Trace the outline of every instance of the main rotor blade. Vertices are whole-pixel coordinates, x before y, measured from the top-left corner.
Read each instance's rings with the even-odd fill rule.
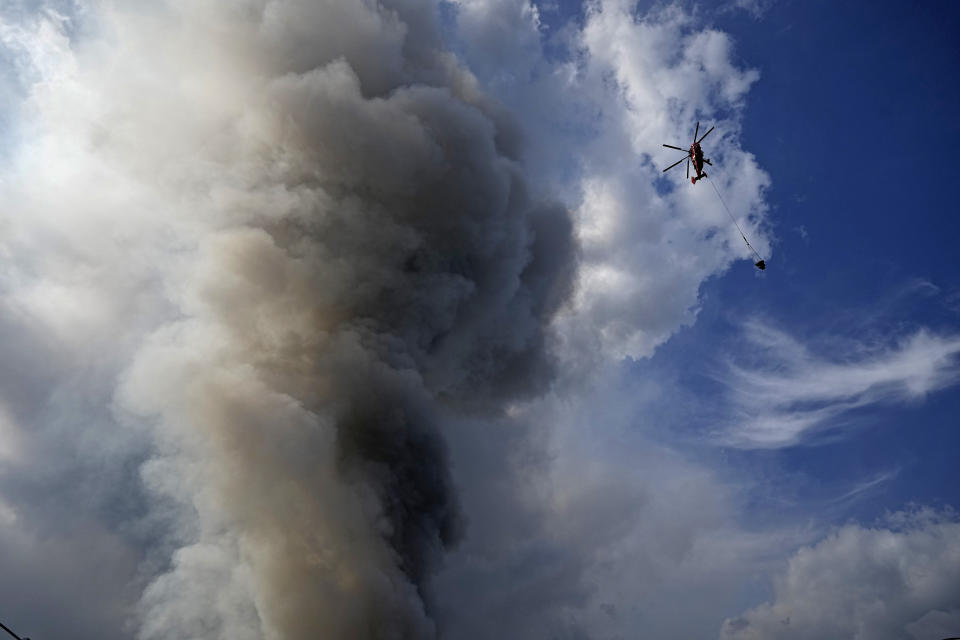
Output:
[[[687,151],[689,150],[685,149],[671,145],[665,144],[661,145],[667,148],[670,148],[683,151]]]
[[[695,133],[694,137],[694,141],[696,142],[699,128],[699,121],[697,121]]]
[[[710,132],[711,132],[714,130],[715,126],[713,127],[712,127],[704,134],[705,135],[698,140],[697,139],[698,144],[700,142],[708,136]]]
[[[690,164],[689,157],[687,158],[686,171],[686,178],[689,179],[689,172]]]
[[[688,158],[682,158],[676,162],[665,169],[662,171],[665,172],[681,163],[686,159],[688,160]]]

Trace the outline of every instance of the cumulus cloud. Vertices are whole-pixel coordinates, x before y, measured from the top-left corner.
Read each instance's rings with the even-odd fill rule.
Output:
[[[793,445],[816,432],[835,426],[840,417],[855,409],[878,405],[916,401],[960,381],[960,338],[921,330],[892,342],[868,343],[843,339],[820,345],[820,351],[767,324],[755,321],[745,324],[744,335],[753,355],[748,364],[730,361],[720,377],[727,389],[734,413],[731,424],[717,436],[726,444],[748,448],[769,448]]]
[[[940,638],[955,635],[960,625],[960,584],[956,579],[960,568],[960,526],[954,514],[920,510],[893,514],[885,527],[867,528],[856,525],[844,526],[814,546],[802,548],[791,557],[784,572],[776,578],[774,599],[724,623],[721,637],[726,639],[875,638],[880,640]]]
[[[727,34],[698,26],[691,15],[673,5],[643,13],[627,0],[587,2],[583,28],[556,36],[565,55],[546,57],[531,4],[516,0],[460,0],[458,26],[466,57],[486,89],[519,116],[530,141],[527,157],[535,183],[544,182],[561,194],[575,212],[576,234],[583,251],[573,305],[558,323],[573,361],[584,362],[601,353],[605,357],[646,357],[679,328],[695,320],[700,286],[705,279],[752,255],[710,188],[692,187],[674,175],[662,179],[661,170],[672,161],[660,144],[688,145],[697,119],[717,128],[703,144],[716,163],[712,175],[739,222],[761,253],[768,254],[770,246],[761,224],[767,208],[762,197],[770,179],[738,142],[745,95],[760,73],[734,64],[734,44]]]

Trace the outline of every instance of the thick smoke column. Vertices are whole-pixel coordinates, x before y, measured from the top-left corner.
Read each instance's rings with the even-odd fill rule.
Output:
[[[87,155],[128,184],[117,207],[141,221],[126,241],[149,248],[168,308],[123,375],[115,406],[128,421],[151,423],[157,450],[142,473],[161,510],[173,521],[170,563],[148,586],[141,603],[143,638],[420,638],[436,634],[421,592],[424,580],[463,530],[435,406],[495,412],[503,401],[541,390],[550,377],[546,324],[569,293],[573,252],[570,221],[565,209],[533,203],[526,195],[511,128],[475,89],[471,78],[439,44],[434,6],[425,0],[172,3],[163,7],[100,6],[92,18],[103,39],[78,50],[74,81],[60,88],[83,109],[46,123],[52,136],[72,132]]]
[[[701,635],[728,610],[729,576],[757,575],[734,515],[738,502],[719,476],[682,460],[630,423],[627,438],[612,437],[634,406],[654,428],[658,406],[679,406],[667,383],[652,410],[619,358],[643,358],[696,316],[702,283],[742,257],[742,243],[723,212],[703,207],[696,188],[662,190],[649,147],[677,137],[698,117],[718,118],[715,142],[751,239],[764,217],[763,190],[770,180],[738,142],[745,96],[757,74],[736,62],[732,39],[672,4],[642,13],[631,0],[591,0],[581,18],[556,31],[548,4],[522,0],[9,0],[0,15],[0,362],[0,557],[7,579],[0,587],[5,619],[33,637],[190,639],[617,636],[643,625],[653,635]],[[564,199],[574,215],[525,193],[524,173],[533,193]],[[550,353],[560,358],[563,379],[552,383]]]

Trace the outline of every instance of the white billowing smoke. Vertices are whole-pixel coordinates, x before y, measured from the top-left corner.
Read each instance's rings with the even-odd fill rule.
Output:
[[[147,425],[151,451],[141,471],[157,516],[169,525],[169,560],[148,583],[139,605],[141,638],[422,638],[436,634],[421,587],[443,551],[458,540],[462,524],[434,406],[482,412],[542,389],[552,374],[547,348],[549,320],[570,293],[574,253],[571,222],[565,208],[533,202],[525,190],[511,127],[484,100],[471,77],[439,44],[434,3],[419,0],[265,1],[237,2],[100,3],[75,8],[79,23],[51,11],[39,22],[6,30],[6,45],[21,52],[25,77],[34,74],[23,107],[23,144],[3,182],[5,251],[19,271],[8,276],[9,303],[57,336],[76,364],[117,383],[113,412],[129,425]]]

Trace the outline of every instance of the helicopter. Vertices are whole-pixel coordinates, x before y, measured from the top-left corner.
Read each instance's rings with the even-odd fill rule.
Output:
[[[665,172],[687,160],[687,177],[691,179],[691,183],[695,185],[698,180],[708,177],[703,168],[705,164],[713,166],[709,158],[705,158],[700,143],[715,129],[713,125],[703,136],[698,138],[700,121],[697,121],[692,144],[688,150],[673,145],[663,144],[664,147],[687,152],[685,156],[662,171]],[[747,239],[739,224],[727,206],[715,184],[711,182],[721,203],[735,225],[741,236],[746,244],[759,260],[753,264],[760,270],[766,270],[766,262]],[[691,160],[697,175],[691,178],[689,172]]]
[[[703,170],[704,164],[712,165],[710,159],[704,157],[703,152],[700,146],[700,142],[708,136],[713,131],[715,127],[711,127],[703,136],[697,139],[699,128],[699,121],[697,121],[693,142],[688,150],[673,145],[663,144],[664,147],[687,152],[687,156],[671,165],[662,171],[665,172],[681,163],[685,158],[687,161],[687,177],[691,179],[691,183],[695,185],[697,180],[708,177]],[[692,159],[696,175],[691,178],[689,174],[690,164]]]

